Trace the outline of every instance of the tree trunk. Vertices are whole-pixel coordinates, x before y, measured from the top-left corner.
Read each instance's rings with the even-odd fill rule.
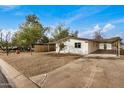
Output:
[[[9,52],[8,45],[8,43],[6,47],[6,53],[8,57]]]
[[[32,46],[30,44],[30,52],[32,56]]]

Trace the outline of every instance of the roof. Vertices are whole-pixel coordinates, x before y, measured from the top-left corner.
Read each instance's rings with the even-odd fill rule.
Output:
[[[97,42],[106,43],[112,43],[119,40],[120,42],[121,40],[121,38],[119,37],[112,37],[112,38],[100,40],[97,40]]]
[[[96,40],[84,38],[80,38],[74,37],[68,36],[70,37],[63,38],[59,40],[55,41],[58,42],[65,41],[69,39],[70,39],[83,40],[92,41],[96,41]]]
[[[121,45],[124,45],[124,43],[121,42]]]
[[[121,38],[119,37],[114,37],[107,39],[103,39],[99,40],[93,39],[84,38],[72,37],[68,37],[61,39],[55,42],[67,41],[65,40],[72,39],[80,40],[91,41],[101,43],[110,43],[120,40],[121,42]]]
[[[32,45],[49,45],[47,44],[51,45],[57,43],[55,42],[51,42],[47,43],[36,43]]]

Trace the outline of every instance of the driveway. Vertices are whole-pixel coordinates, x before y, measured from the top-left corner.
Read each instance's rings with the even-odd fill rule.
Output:
[[[11,88],[11,87],[8,82],[7,80],[1,71],[0,72],[0,88]]]
[[[116,59],[94,59],[82,58],[70,63],[53,71],[46,74],[43,74],[31,77],[29,78],[31,79],[36,83],[42,87],[48,87],[46,88],[52,87],[59,88],[57,87],[64,88],[103,88],[124,87],[124,60]]]

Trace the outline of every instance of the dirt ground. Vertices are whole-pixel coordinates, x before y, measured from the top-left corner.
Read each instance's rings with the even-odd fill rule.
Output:
[[[52,52],[50,53],[45,52],[47,53],[33,53],[32,55],[29,53],[22,53],[18,55],[13,53],[8,56],[5,55],[7,54],[0,54],[0,58],[4,59],[7,62],[15,68],[26,76],[30,78],[33,82],[37,83],[40,87],[48,87],[46,88],[52,87],[59,88],[57,87],[64,88],[62,87],[67,88],[124,88],[124,54],[123,56],[122,54],[120,59],[114,58],[103,58],[105,59],[97,58],[87,58],[77,55],[68,55],[70,54],[62,55],[58,55]]]
[[[49,73],[43,75],[39,75],[37,76],[31,77],[32,80],[40,86],[50,88],[48,87],[56,88],[60,87],[61,88],[124,88],[124,60],[118,59],[97,59],[89,58],[91,59],[85,58],[81,58],[77,60],[57,69]]]
[[[124,55],[122,55],[121,54],[120,59],[124,60]]]
[[[20,72],[24,74],[24,75],[28,77],[40,74],[46,73],[51,71],[68,63],[79,58],[81,56],[77,55],[68,55],[70,54],[64,55],[58,55],[52,52],[48,53],[48,52],[44,53],[33,53],[32,55],[29,53],[23,53],[17,54],[19,55],[12,53],[8,55],[10,56],[6,56],[6,54],[0,54],[0,58],[4,59],[7,62]]]

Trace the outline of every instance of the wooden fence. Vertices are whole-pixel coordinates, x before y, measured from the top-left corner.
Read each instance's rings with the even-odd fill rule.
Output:
[[[38,45],[34,45],[34,52],[44,52],[55,51],[55,44],[36,44]]]

